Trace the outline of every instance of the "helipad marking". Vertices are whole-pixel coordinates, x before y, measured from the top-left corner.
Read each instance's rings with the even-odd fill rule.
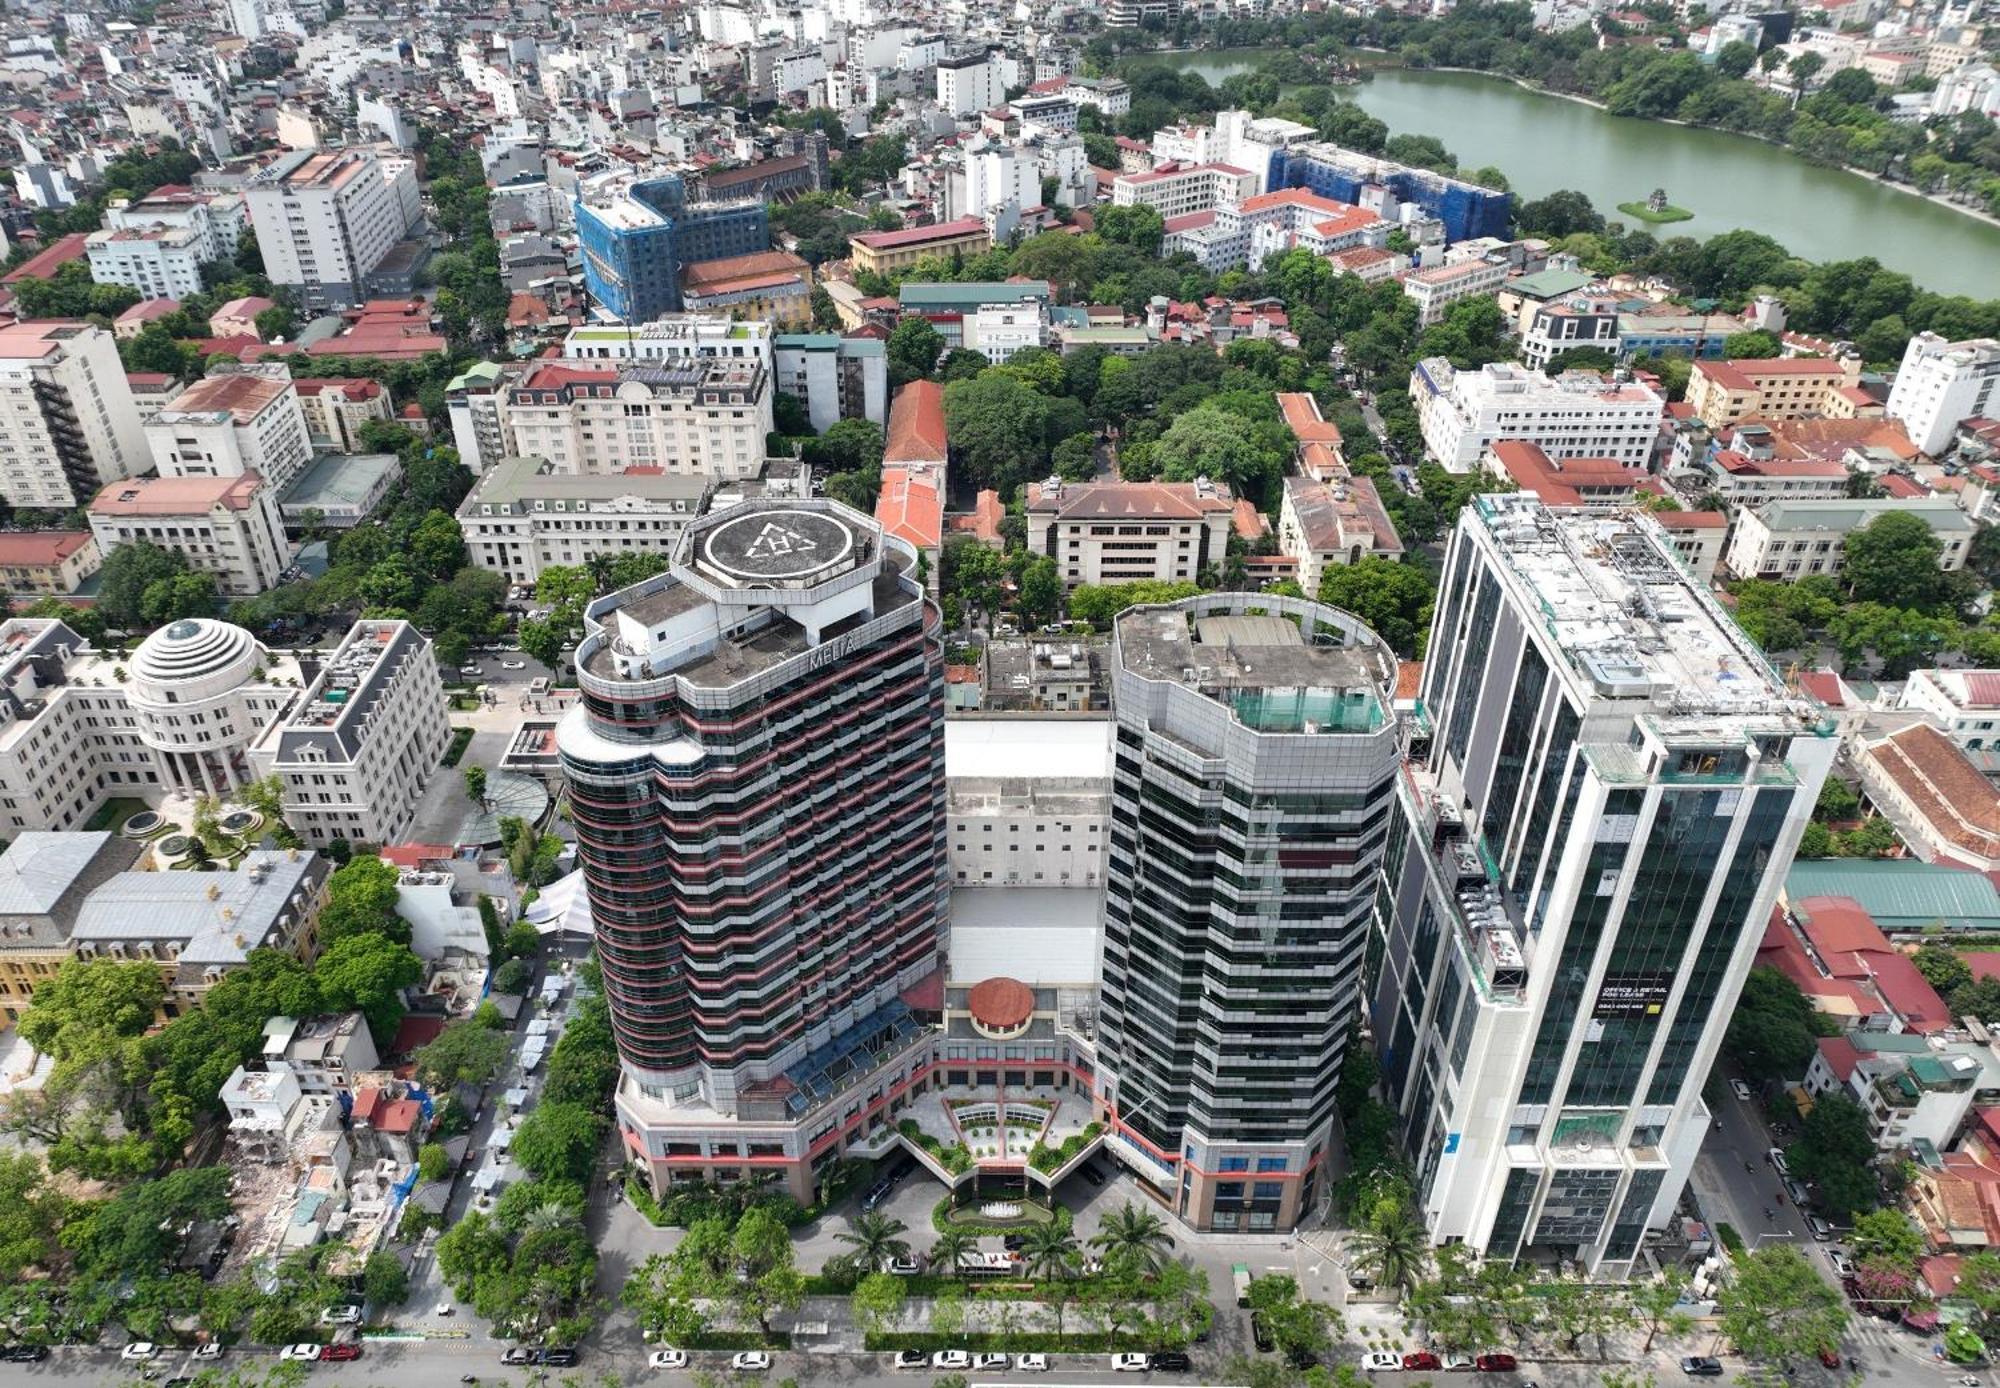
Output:
[[[767,521],[757,536],[744,551],[747,559],[762,559],[784,557],[799,552],[816,550],[818,546],[803,534],[773,521]]]

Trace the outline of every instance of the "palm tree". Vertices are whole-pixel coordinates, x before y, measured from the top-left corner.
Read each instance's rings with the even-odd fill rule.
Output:
[[[901,1221],[879,1212],[864,1212],[853,1219],[850,1230],[836,1235],[838,1240],[853,1247],[857,1258],[871,1271],[879,1272],[891,1259],[908,1256],[909,1244],[898,1236],[907,1232],[907,1226]]]
[[[956,1226],[947,1226],[939,1234],[930,1251],[931,1269],[934,1276],[941,1264],[945,1270],[944,1275],[956,1278],[961,1276],[960,1255],[973,1249],[977,1241],[976,1235],[970,1230]]]
[[[1122,1262],[1144,1273],[1155,1272],[1165,1260],[1173,1244],[1163,1221],[1157,1216],[1128,1202],[1119,1210],[1113,1212],[1104,1219],[1097,1234],[1090,1240],[1092,1246],[1101,1250],[1106,1262]]]
[[[548,1201],[539,1205],[529,1213],[523,1221],[522,1232],[527,1233],[556,1231],[573,1227],[578,1223],[578,1217],[573,1209],[557,1201]]]
[[[1429,1235],[1422,1219],[1405,1204],[1399,1202],[1379,1208],[1365,1226],[1349,1238],[1355,1266],[1371,1276],[1379,1283],[1407,1291],[1420,1279],[1430,1257]]]
[[[1048,1280],[1065,1277],[1073,1271],[1077,1253],[1076,1241],[1067,1227],[1052,1223],[1033,1227],[1025,1233],[1021,1251],[1025,1269],[1030,1275]]]

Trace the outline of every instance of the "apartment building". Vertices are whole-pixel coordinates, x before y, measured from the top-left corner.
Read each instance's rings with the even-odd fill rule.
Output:
[[[380,1058],[364,1015],[357,1011],[296,1018],[283,1015],[271,1018],[264,1028],[262,1059],[266,1067],[287,1066],[304,1093],[327,1095],[351,1091],[357,1076],[379,1069]]]
[[[1673,552],[1702,584],[1714,583],[1721,562],[1729,525],[1729,515],[1722,511],[1698,511],[1680,510],[1657,513],[1655,519]]]
[[[506,397],[525,372],[518,366],[481,361],[447,383],[446,406],[451,425],[453,443],[461,461],[475,476],[505,457],[513,456],[513,447],[505,425]]]
[[[248,209],[241,194],[231,190],[199,189],[177,185],[163,185],[136,199],[120,197],[110,199],[103,212],[103,227],[115,230],[165,228],[184,228],[197,233],[199,254],[204,261],[234,257],[243,230],[248,224]]]
[[[17,596],[35,594],[67,595],[75,592],[81,583],[101,567],[102,557],[92,533],[85,531],[0,531],[0,589]]]
[[[959,347],[979,351],[996,364],[1023,347],[1046,345],[1054,287],[1042,280],[1022,280],[1003,282],[916,282],[903,284],[898,290],[898,309],[901,316],[922,316],[939,331],[947,351]]]
[[[251,750],[261,775],[276,775],[284,782],[284,818],[308,842],[321,847],[336,839],[383,844],[398,842],[410,826],[427,783],[435,773],[450,738],[443,688],[430,642],[406,621],[366,620],[357,622],[286,716],[264,729]]]
[[[149,462],[139,414],[111,333],[92,324],[32,320],[0,328],[0,492],[14,507],[68,510],[86,505],[104,486],[144,471]]]
[[[1008,83],[1007,70],[1011,65],[998,50],[981,49],[976,51],[940,57],[935,66],[935,99],[944,112],[955,117],[973,116],[999,106],[1004,100]]]
[[[1815,575],[1836,575],[1843,569],[1847,535],[1884,515],[1899,513],[1917,516],[1929,525],[1943,547],[1938,566],[1947,572],[1964,567],[1978,525],[1953,501],[1947,498],[1849,500],[1844,499],[1777,501],[1739,513],[1724,556],[1724,565],[1733,577],[1791,581]]]
[[[838,502],[750,501],[706,516],[684,534],[670,571],[590,604],[575,664],[585,697],[557,729],[623,1073],[613,1099],[624,1152],[656,1193],[737,1173],[747,1163],[774,1174],[794,1198],[810,1198],[817,1176],[927,1083],[932,1029],[914,1017],[904,992],[938,972],[946,914],[947,857],[943,664],[937,609],[923,599],[914,552]],[[660,757],[683,762],[691,755],[705,767],[700,780],[658,775]],[[708,845],[688,847],[682,827],[700,822],[713,834]],[[660,724],[661,699],[700,716]]]
[[[2000,415],[2000,340],[1989,338],[1949,342],[1935,333],[1925,332],[1911,338],[1891,389],[1887,405],[1887,415],[1902,422],[1912,441],[1926,454],[1937,455],[1949,447],[1960,424],[1970,417]]]
[[[1156,209],[1164,219],[1214,210],[1225,204],[1241,204],[1257,192],[1256,176],[1251,171],[1224,163],[1212,162],[1200,164],[1163,164],[1146,173],[1121,175],[1112,182],[1112,201],[1115,206],[1147,205]]]
[[[1815,701],[1789,692],[1718,601],[1680,567],[1649,517],[1554,512],[1529,495],[1479,495],[1461,512],[1448,549],[1420,698],[1432,724],[1393,783],[1395,804],[1376,928],[1381,961],[1368,1007],[1387,1100],[1396,1111],[1433,1243],[1460,1242],[1492,1261],[1562,1256],[1609,1277],[1634,1265],[1648,1231],[1669,1225],[1713,1117],[1700,1095],[1836,748],[1835,727]]]
[[[133,287],[145,300],[185,298],[203,292],[201,266],[210,258],[211,239],[188,227],[121,228],[91,231],[86,242],[88,263],[93,282]]]
[[[1620,317],[1613,299],[1579,296],[1558,302],[1534,305],[1521,336],[1522,362],[1532,369],[1544,370],[1554,358],[1568,351],[1592,348],[1617,355],[1621,350]]]
[[[543,359],[532,364],[522,378],[507,391],[503,422],[513,455],[545,458],[558,474],[616,474],[637,467],[711,478],[755,477],[763,466],[765,439],[774,425],[770,372],[764,365],[725,359],[696,359],[654,364],[616,365]]]
[[[597,475],[565,475],[538,456],[502,459],[482,474],[457,511],[471,563],[504,575],[513,584],[533,584],[548,564],[579,565],[598,557],[638,551],[670,554],[682,531],[697,517],[712,481],[706,476],[662,473],[656,469]]]
[[[923,259],[934,256],[949,260],[955,255],[969,257],[993,248],[992,234],[984,218],[968,217],[936,225],[881,232],[856,233],[849,238],[851,263],[856,273],[869,273],[889,277],[911,268]]]
[[[192,568],[215,575],[220,591],[232,597],[253,596],[277,585],[292,553],[286,540],[275,489],[254,471],[232,476],[194,476],[131,480],[107,487],[89,506],[89,520],[100,550],[107,555],[121,544],[140,539],[185,556]]]
[[[1026,508],[1029,552],[1054,559],[1066,585],[1123,583],[1140,580],[1195,581],[1205,569],[1223,562],[1235,504],[1227,488],[1203,478],[1191,483],[1071,483],[1054,477],[1027,486]]]
[[[955,887],[1097,888],[1102,884],[1110,830],[1113,725],[1109,720],[952,718],[945,723],[945,765],[949,843],[947,861]]]
[[[1630,467],[1647,468],[1657,444],[1666,401],[1656,390],[1642,384],[1608,379],[1590,372],[1567,372],[1554,378],[1507,363],[1490,363],[1474,371],[1459,371],[1445,358],[1426,358],[1414,368],[1409,389],[1418,413],[1426,450],[1449,471],[1470,472],[1496,441],[1509,438],[1537,444],[1552,459],[1588,457],[1609,459]]]
[[[356,307],[371,297],[369,280],[415,223],[417,205],[415,167],[405,160],[384,161],[365,147],[330,151],[305,150],[288,153],[252,176],[245,188],[248,207],[269,278],[295,292],[304,308],[314,311]]]
[[[178,394],[169,405],[144,421],[144,434],[160,478],[236,478],[253,471],[263,477],[274,491],[283,491],[307,468],[313,455],[306,417],[290,373],[281,362],[223,366]]]
[[[1202,1231],[1286,1231],[1316,1205],[1330,1178],[1335,1095],[1348,1035],[1360,1003],[1368,923],[1400,751],[1400,726],[1392,707],[1397,660],[1383,641],[1349,614],[1308,601],[1261,594],[1214,594],[1124,611],[1113,626],[1112,673],[1116,727],[1098,1014],[1096,1094],[1110,1148],[1185,1225]],[[1255,879],[1255,901],[1214,886]]]
[[[1479,259],[1413,270],[1402,281],[1404,293],[1418,304],[1420,326],[1428,326],[1441,321],[1450,305],[1476,296],[1494,293],[1508,278],[1513,270],[1504,259],[1491,261]]]
[[[292,383],[313,444],[334,452],[353,454],[367,451],[360,437],[360,428],[371,421],[392,422],[393,401],[384,384],[366,378],[297,378]]]
[[[1860,363],[1858,357],[1841,360],[1802,357],[1695,362],[1685,398],[1697,417],[1713,431],[1747,419],[1785,420],[1837,413],[1831,402],[1840,391],[1858,387]]]
[[[725,314],[686,312],[666,315],[644,323],[587,324],[572,329],[563,342],[562,357],[569,360],[673,362],[714,359],[772,366],[774,331],[771,323],[733,318]]]
[[[10,1025],[19,1021],[39,984],[53,976],[70,955],[69,936],[86,896],[105,880],[132,867],[144,844],[110,831],[59,833],[29,830],[12,836],[10,845],[0,856],[0,1011]]]
[[[851,338],[829,333],[781,334],[772,339],[775,388],[804,401],[814,430],[822,432],[842,418],[863,418],[886,426],[888,406],[888,366],[884,342],[878,338]]]

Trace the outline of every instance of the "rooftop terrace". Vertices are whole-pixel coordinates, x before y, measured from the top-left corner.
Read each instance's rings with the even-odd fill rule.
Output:
[[[1654,525],[1633,515],[1602,517],[1552,512],[1530,494],[1479,496],[1469,512],[1488,531],[1513,580],[1523,588],[1556,646],[1566,655],[1575,673],[1604,697],[1645,699],[1671,713],[1698,716],[1786,715],[1816,723],[1821,713],[1814,700],[1792,693],[1732,619],[1675,558]]]

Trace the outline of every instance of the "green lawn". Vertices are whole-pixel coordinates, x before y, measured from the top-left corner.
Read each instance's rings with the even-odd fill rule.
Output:
[[[1658,225],[1693,219],[1694,214],[1687,210],[1671,205],[1657,212],[1653,210],[1644,202],[1628,202],[1618,204],[1619,211],[1649,224]]]
[[[83,827],[85,831],[118,830],[128,818],[150,808],[141,800],[129,798],[118,798],[107,801],[90,819]]]

